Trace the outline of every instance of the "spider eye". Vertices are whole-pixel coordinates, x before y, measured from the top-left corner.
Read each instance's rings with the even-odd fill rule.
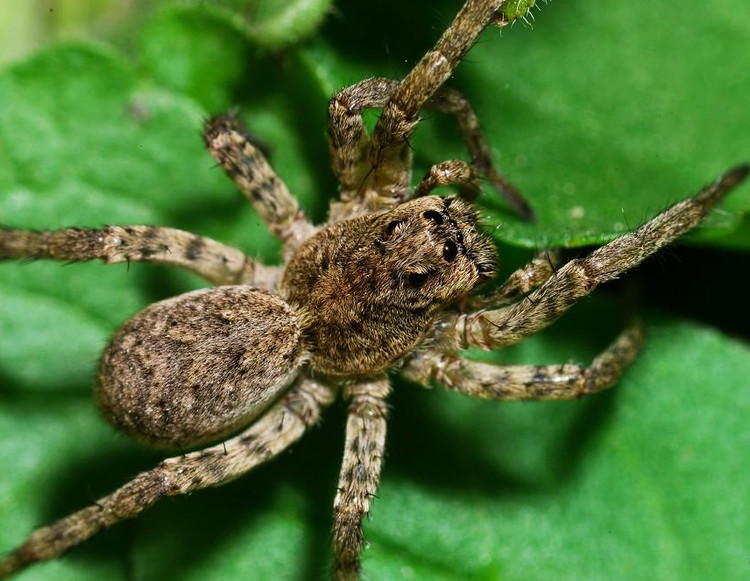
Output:
[[[444,219],[442,215],[438,212],[434,210],[428,210],[423,213],[424,218],[431,221],[437,225],[441,225],[444,223]]]
[[[453,241],[449,240],[444,243],[442,252],[443,254],[443,258],[448,262],[452,262],[456,258],[458,251],[457,245]]]
[[[429,273],[421,273],[413,272],[409,273],[407,278],[409,286],[415,288],[419,288],[425,284],[429,277]]]
[[[391,222],[386,226],[385,233],[388,237],[392,236],[397,227],[403,223],[403,221],[401,220],[397,220]]]

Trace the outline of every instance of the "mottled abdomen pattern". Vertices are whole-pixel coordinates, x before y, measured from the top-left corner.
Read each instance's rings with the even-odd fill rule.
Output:
[[[292,380],[304,356],[301,340],[301,316],[279,297],[269,292],[244,286],[224,286],[189,293],[151,305],[129,320],[115,335],[104,353],[100,363],[97,399],[105,418],[118,428],[136,439],[160,446],[181,448],[192,447],[215,441],[241,428],[266,408]]]

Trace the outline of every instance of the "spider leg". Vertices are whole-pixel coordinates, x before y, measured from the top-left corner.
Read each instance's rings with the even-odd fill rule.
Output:
[[[496,191],[504,197],[521,217],[527,220],[533,220],[535,216],[532,208],[519,191],[493,164],[488,145],[481,130],[477,116],[466,97],[458,91],[451,88],[442,87],[428,102],[427,107],[440,112],[453,114],[457,119],[459,130],[471,157],[472,163],[490,183]]]
[[[449,389],[477,398],[503,400],[540,400],[573,399],[598,392],[613,385],[636,356],[642,344],[643,335],[640,323],[636,321],[627,326],[616,340],[587,367],[574,364],[550,365],[496,365],[475,361],[433,351],[418,355],[409,360],[401,371],[409,379],[425,385],[434,380],[444,385]]]
[[[220,115],[207,120],[204,129],[204,139],[209,152],[250,202],[261,217],[269,226],[274,235],[284,243],[284,254],[287,258],[308,238],[315,232],[315,228],[306,218],[285,184],[274,171],[257,146],[253,143],[253,139],[234,115]]]
[[[432,190],[442,186],[458,184],[461,197],[473,202],[478,196],[481,190],[479,177],[476,168],[461,160],[449,160],[433,165],[414,190],[414,197],[419,197],[430,194]]]
[[[370,78],[342,90],[329,101],[329,151],[334,172],[341,186],[340,200],[331,205],[331,221],[366,212],[390,208],[410,197],[412,151],[405,139],[401,144],[399,152],[390,160],[393,180],[379,185],[374,181],[378,173],[368,158],[369,139],[362,117],[363,109],[385,107],[399,86],[398,81],[381,78]],[[528,218],[534,215],[529,206],[508,181],[494,166],[477,118],[467,99],[457,90],[442,87],[424,104],[424,108],[454,115],[473,164],[457,160],[441,163],[433,167],[416,189],[414,196],[425,195],[434,188],[455,183],[462,184],[462,195],[473,200],[479,193],[479,174],[484,175],[497,190],[512,202],[521,215]]]
[[[265,266],[252,260],[240,251],[211,239],[173,228],[146,226],[107,226],[99,229],[81,228],[69,228],[46,232],[0,228],[0,259],[50,259],[72,262],[98,259],[108,263],[153,262],[181,267],[198,275],[214,284],[247,284],[273,290],[280,275],[279,268]]]
[[[99,532],[125,519],[132,518],[164,497],[187,493],[203,488],[220,485],[240,476],[261,463],[277,455],[302,436],[304,432],[318,420],[320,409],[333,401],[334,393],[331,389],[312,380],[303,378],[278,402],[250,427],[235,437],[221,444],[165,460],[154,469],[141,473],[113,493],[85,508],[32,533],[24,544],[0,560],[0,578],[5,578],[34,563],[54,558]]]
[[[557,271],[560,259],[559,251],[551,250],[544,250],[537,255],[530,262],[513,272],[503,284],[490,294],[468,297],[461,305],[461,311],[467,311],[498,306],[512,302],[526,296],[534,289],[543,283]]]
[[[487,348],[513,344],[551,324],[578,300],[592,292],[598,285],[616,278],[624,272],[638,265],[647,257],[698,225],[707,213],[730,191],[747,177],[750,166],[742,165],[727,172],[693,197],[673,205],[634,231],[623,235],[592,252],[584,258],[572,260],[564,265],[540,287],[519,303],[500,309],[455,315],[446,322],[443,332],[454,333],[447,338],[454,348],[464,348],[471,345]]]
[[[459,126],[475,162],[488,176],[490,180],[514,205],[521,215],[527,218],[533,217],[530,207],[504,177],[491,164],[488,151],[474,114],[465,98],[459,93],[452,91],[437,92],[474,43],[486,26],[497,19],[497,11],[502,4],[502,0],[468,0],[448,28],[434,46],[399,84],[383,110],[374,130],[370,144],[369,157],[372,170],[371,180],[376,190],[383,193],[396,192],[407,188],[404,157],[408,150],[408,140],[419,121],[419,110],[434,96],[431,106],[435,109],[456,114],[459,122]]]
[[[385,443],[387,409],[385,400],[390,390],[388,379],[383,376],[373,380],[348,386],[347,391],[351,399],[348,412],[344,457],[339,479],[338,490],[334,503],[334,515],[333,538],[335,557],[333,577],[337,581],[355,581],[359,579],[360,561],[364,540],[362,521],[369,511],[370,501],[376,492],[379,482]]]
[[[367,146],[369,138],[362,116],[362,111],[367,108],[379,108],[384,106],[398,85],[398,81],[382,78],[369,78],[342,90],[329,100],[328,117],[329,152],[334,173],[341,187],[340,198],[343,203],[352,204],[365,193],[363,187],[370,170],[367,160]]]

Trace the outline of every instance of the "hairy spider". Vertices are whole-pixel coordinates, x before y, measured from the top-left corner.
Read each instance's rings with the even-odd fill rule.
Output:
[[[334,578],[358,579],[363,541],[362,523],[378,485],[384,450],[390,369],[424,385],[435,380],[456,391],[479,398],[503,400],[571,399],[610,387],[635,356],[643,340],[637,323],[630,324],[590,365],[500,366],[465,359],[456,353],[472,345],[487,349],[516,343],[551,324],[574,303],[697,225],[717,202],[748,175],[748,165],[733,169],[691,198],[667,209],[644,225],[583,257],[558,266],[546,253],[519,270],[490,295],[472,294],[478,285],[495,275],[496,255],[491,241],[479,230],[472,202],[484,177],[526,218],[533,218],[530,206],[493,165],[474,113],[461,93],[441,87],[485,27],[497,20],[502,0],[468,0],[439,41],[401,82],[373,77],[343,90],[329,101],[330,156],[341,191],[323,227],[313,226],[236,118],[228,114],[207,121],[204,133],[207,148],[283,243],[284,267],[268,267],[219,242],[179,230],[148,226],[114,226],[96,229],[72,228],[47,232],[0,229],[0,259],[46,258],[65,261],[156,262],[182,267],[218,286],[159,301],[134,316],[113,336],[101,359],[96,390],[97,402],[107,421],[145,444],[174,449],[200,449],[169,458],[92,505],[34,532],[27,541],[0,561],[0,577],[6,577],[31,564],[54,557],[113,524],[136,515],[162,498],[228,482],[283,451],[317,421],[322,410],[340,394],[349,400],[343,463],[334,505]],[[409,140],[423,108],[454,114],[473,163],[452,160],[435,165],[412,189]],[[364,108],[383,108],[372,135],[367,134],[361,115]],[[443,198],[428,194],[442,185],[458,185],[459,195]]]

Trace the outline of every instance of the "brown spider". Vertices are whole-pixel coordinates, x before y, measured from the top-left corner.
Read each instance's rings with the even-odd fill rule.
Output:
[[[434,380],[462,393],[484,399],[514,400],[573,399],[611,386],[635,356],[642,342],[640,327],[633,322],[591,365],[499,366],[465,359],[455,353],[472,345],[488,349],[513,344],[546,327],[580,299],[697,225],[711,208],[749,173],[746,165],[730,171],[690,199],[674,205],[634,231],[624,235],[584,257],[558,266],[544,255],[515,272],[498,290],[480,297],[471,291],[494,274],[496,259],[493,244],[479,230],[472,204],[482,175],[525,217],[532,217],[531,208],[492,164],[474,113],[461,94],[441,87],[480,34],[497,16],[502,0],[468,0],[439,41],[403,80],[368,79],[342,91],[329,102],[330,155],[342,191],[325,225],[316,228],[307,220],[285,186],[233,116],[219,116],[207,122],[204,135],[208,149],[283,243],[284,267],[267,267],[216,241],[170,228],[133,226],[51,231],[0,230],[0,259],[45,258],[67,261],[100,259],[108,263],[147,261],[180,266],[218,285],[155,303],[133,317],[115,334],[101,359],[95,395],[104,418],[132,437],[150,445],[180,449],[206,447],[165,460],[92,505],[34,532],[25,543],[0,561],[0,577],[6,577],[31,564],[54,557],[117,522],[131,518],[166,495],[182,494],[232,480],[281,452],[300,437],[340,393],[350,400],[343,461],[334,506],[334,578],[358,579],[363,541],[362,522],[377,488],[384,451],[389,369],[425,385]],[[453,160],[434,165],[415,188],[411,188],[411,150],[408,143],[423,107],[455,115],[474,164]],[[368,136],[361,117],[363,108],[383,108],[372,136]],[[427,194],[443,185],[458,185],[461,196],[442,198]]]

